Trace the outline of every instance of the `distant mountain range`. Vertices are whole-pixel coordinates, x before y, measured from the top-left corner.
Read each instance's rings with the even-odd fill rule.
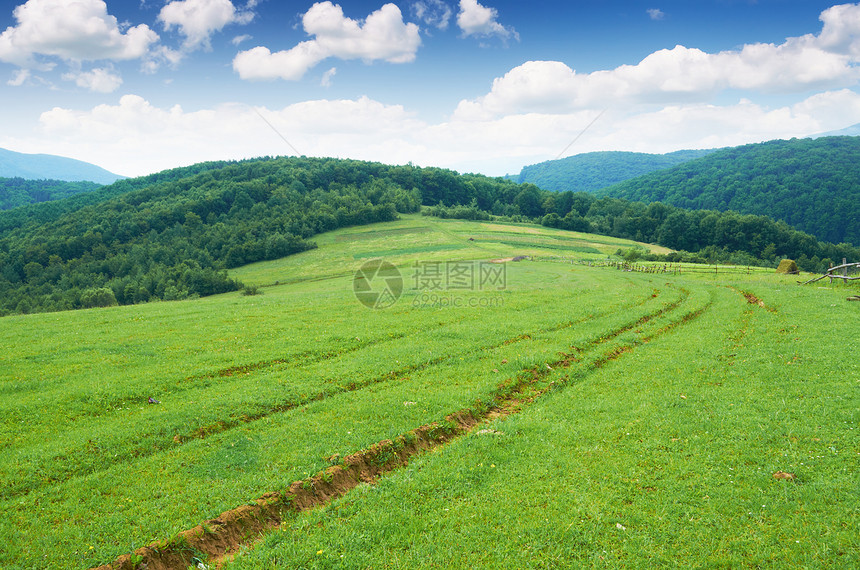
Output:
[[[543,189],[559,192],[568,191],[593,192],[616,183],[658,170],[669,168],[693,159],[699,158],[713,152],[713,150],[684,150],[665,154],[656,154],[616,151],[593,152],[580,154],[561,159],[548,161],[524,167],[518,175],[509,175],[508,178],[518,183],[532,183]]]
[[[684,150],[663,154],[656,154],[616,151],[608,151],[584,153],[560,159],[547,161],[523,167],[519,174],[504,177],[518,183],[532,183],[543,189],[559,192],[568,191],[594,192],[615,184],[653,172],[677,166],[691,160],[703,157],[719,149],[708,150]],[[860,136],[860,123],[842,129],[820,133],[805,138],[810,139],[838,136]]]
[[[29,180],[54,180],[72,182],[86,181],[101,184],[110,184],[125,177],[110,172],[93,164],[65,157],[45,154],[30,154],[20,153],[0,148],[0,178],[21,178]]]
[[[850,126],[843,129],[821,133],[808,138],[817,138],[833,136],[860,136],[860,124],[857,124]]]

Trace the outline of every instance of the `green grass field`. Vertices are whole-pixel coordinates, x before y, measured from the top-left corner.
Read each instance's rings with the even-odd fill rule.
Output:
[[[855,523],[860,507],[860,373],[856,303],[845,302],[847,287],[798,287],[795,277],[767,273],[711,275],[647,274],[581,265],[580,260],[602,261],[628,241],[527,226],[407,217],[397,222],[341,230],[318,237],[319,248],[289,258],[238,268],[232,275],[261,288],[262,296],[231,294],[202,299],[0,319],[0,439],[4,452],[0,458],[0,568],[88,568],[160,540],[327,468],[333,455],[345,456],[498,397],[500,386],[533,370],[543,370],[518,413],[492,421],[323,507],[293,516],[228,562],[230,568],[323,568],[733,566],[848,567],[860,565],[860,542]],[[367,309],[353,294],[355,271],[378,256],[398,266],[403,282],[402,297],[387,309]],[[525,254],[553,261],[486,262]],[[792,480],[775,480],[778,471],[794,473]]]

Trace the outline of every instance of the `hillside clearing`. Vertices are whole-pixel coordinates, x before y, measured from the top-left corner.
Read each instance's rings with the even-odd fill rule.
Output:
[[[242,280],[264,286],[264,295],[245,297],[235,293],[188,301],[3,318],[0,384],[3,423],[1,567],[86,568],[174,536],[222,513],[326,470],[334,456],[343,457],[469,409],[489,422],[433,453],[415,456],[407,467],[311,512],[290,516],[257,546],[229,563],[236,567],[482,567],[666,563],[694,565],[703,560],[729,565],[800,561],[811,566],[856,564],[858,544],[850,522],[857,515],[858,491],[856,321],[845,318],[844,288],[802,289],[775,275],[681,276],[631,273],[570,263],[607,255],[544,248],[572,234],[547,228],[435,220],[415,216],[377,226],[343,230],[320,236],[318,250],[234,270]],[[505,263],[505,281],[494,286],[428,291],[412,286],[415,272],[450,262],[473,268],[491,259],[522,255],[524,247],[507,245],[509,234],[556,262]],[[388,310],[369,310],[353,297],[353,275],[367,252],[463,245],[391,256],[404,278],[403,294]],[[486,414],[507,385],[531,377],[517,414],[495,419]],[[776,471],[795,473],[797,480],[774,480]],[[468,241],[497,231],[500,241]],[[748,292],[773,311],[747,302]],[[606,248],[630,247],[622,239]],[[584,235],[594,243],[612,239]]]

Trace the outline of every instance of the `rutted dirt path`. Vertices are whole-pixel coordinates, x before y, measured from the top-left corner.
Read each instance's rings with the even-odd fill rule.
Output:
[[[109,467],[132,461],[174,448],[196,439],[204,439],[268,417],[346,393],[354,392],[395,381],[409,375],[473,353],[487,351],[529,340],[535,336],[565,330],[591,319],[599,318],[608,313],[631,310],[653,300],[654,296],[645,296],[604,311],[599,310],[587,316],[528,331],[513,337],[482,345],[469,347],[463,351],[448,354],[429,360],[406,365],[342,385],[330,384],[301,398],[280,402],[252,412],[220,419],[185,432],[176,433],[154,444],[142,448],[126,449]],[[286,364],[298,367],[316,363],[327,358],[339,357],[389,342],[403,342],[410,335],[398,334],[394,336],[368,340],[340,351],[332,351],[321,355],[317,353],[303,353],[294,357],[274,359],[248,363],[186,378],[183,382],[192,384],[196,381],[238,376],[271,369]],[[82,476],[98,473],[102,469],[83,469],[80,463],[74,460],[74,453],[65,452],[62,464],[68,467],[69,475],[60,471],[53,472],[54,481],[62,481],[74,476]],[[44,478],[20,481],[13,487],[11,481],[1,494],[7,499],[26,495],[44,483]],[[78,449],[76,453],[90,453],[89,448]],[[456,319],[447,324],[458,324],[461,319]],[[51,465],[56,469],[56,461]]]
[[[694,320],[710,307],[710,300],[699,307],[682,313],[661,326],[656,320],[661,317],[674,316],[690,297],[690,292],[681,288],[679,298],[638,319],[608,332],[561,356],[558,360],[524,370],[499,385],[489,402],[475,401],[472,406],[449,415],[443,421],[427,424],[403,434],[392,440],[385,440],[341,460],[332,458],[336,464],[309,478],[295,482],[285,491],[265,494],[254,502],[228,511],[193,528],[182,532],[172,539],[141,548],[132,553],[121,556],[108,565],[99,566],[97,570],[132,570],[143,567],[149,570],[186,569],[198,559],[215,564],[240,546],[255,541],[261,532],[274,527],[291,514],[319,506],[344,495],[363,482],[372,482],[381,475],[406,464],[414,455],[446,444],[452,440],[469,432],[481,423],[518,412],[523,406],[550,391],[583,379],[591,372],[633,351],[638,346]],[[575,366],[577,370],[548,382],[543,380],[559,369],[568,370]],[[635,330],[635,342],[615,342],[620,335]]]

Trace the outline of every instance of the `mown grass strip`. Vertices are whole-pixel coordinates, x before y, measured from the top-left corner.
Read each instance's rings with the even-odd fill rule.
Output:
[[[469,246],[461,244],[438,244],[436,245],[416,246],[387,250],[364,252],[358,254],[354,254],[353,258],[357,260],[364,259],[392,257],[420,253],[451,251],[465,249]]]
[[[117,430],[98,439],[85,438],[74,448],[65,447],[53,453],[44,450],[37,456],[30,456],[28,472],[7,480],[2,493],[6,499],[20,496],[43,486],[93,473],[179,447],[186,442],[225,432],[243,425],[337,395],[396,380],[409,374],[476,353],[484,352],[542,335],[552,334],[610,314],[635,310],[656,299],[656,293],[626,298],[619,307],[598,308],[579,318],[532,328],[529,332],[483,344],[465,343],[460,350],[447,350],[444,356],[428,359],[415,353],[410,356],[416,360],[384,372],[363,375],[352,361],[344,362],[352,380],[345,379],[317,387],[309,383],[302,394],[295,392],[288,400],[273,398],[269,402],[244,409],[235,407],[229,415],[217,414],[211,420],[201,416],[190,421],[185,429],[166,430],[160,422],[153,423],[154,438],[142,438],[147,429],[141,423],[132,427],[137,437],[112,443],[123,431]],[[258,376],[242,376],[284,366],[283,372],[326,361],[326,366],[331,367],[331,360],[374,347],[376,356],[372,361],[393,359],[380,357],[379,347],[383,345],[398,345],[408,337],[405,332],[394,332],[383,336],[350,343],[332,352],[307,351],[291,357],[239,365],[182,380],[177,387],[186,390],[204,381],[197,392],[189,394],[187,400],[220,399],[205,382],[222,378],[235,378],[235,382],[224,386],[225,395],[247,385],[258,391],[264,386]],[[433,334],[436,338],[449,327],[461,323],[467,327],[472,327],[459,315]],[[156,393],[161,393],[174,384],[175,380],[169,380],[161,387],[155,387]],[[101,460],[108,453],[114,458],[107,464]],[[173,400],[177,399],[177,391],[173,390]],[[482,333],[475,340],[484,340]],[[408,336],[415,336],[416,332],[411,331]]]
[[[295,482],[283,493],[269,493],[250,504],[223,513],[219,516],[180,534],[170,541],[141,548],[98,569],[132,570],[142,563],[150,569],[183,569],[197,556],[204,555],[211,559],[220,558],[265,530],[279,524],[290,513],[317,507],[345,494],[363,482],[372,482],[380,475],[407,464],[410,458],[419,453],[440,446],[470,431],[482,421],[512,414],[549,391],[560,389],[571,382],[571,376],[560,376],[560,371],[574,363],[582,363],[583,352],[599,352],[575,377],[578,381],[587,374],[632,351],[636,343],[615,345],[604,351],[596,351],[599,347],[609,344],[625,332],[653,323],[677,310],[689,297],[689,292],[682,289],[682,296],[641,317],[592,340],[585,347],[564,355],[553,363],[526,369],[499,385],[488,402],[477,401],[470,407],[448,415],[443,421],[425,425],[390,440],[384,440],[305,480]],[[676,322],[687,323],[703,313],[708,305],[684,313]],[[637,330],[637,334],[650,339],[675,328],[664,326],[654,331]],[[545,381],[552,374],[557,380]]]

